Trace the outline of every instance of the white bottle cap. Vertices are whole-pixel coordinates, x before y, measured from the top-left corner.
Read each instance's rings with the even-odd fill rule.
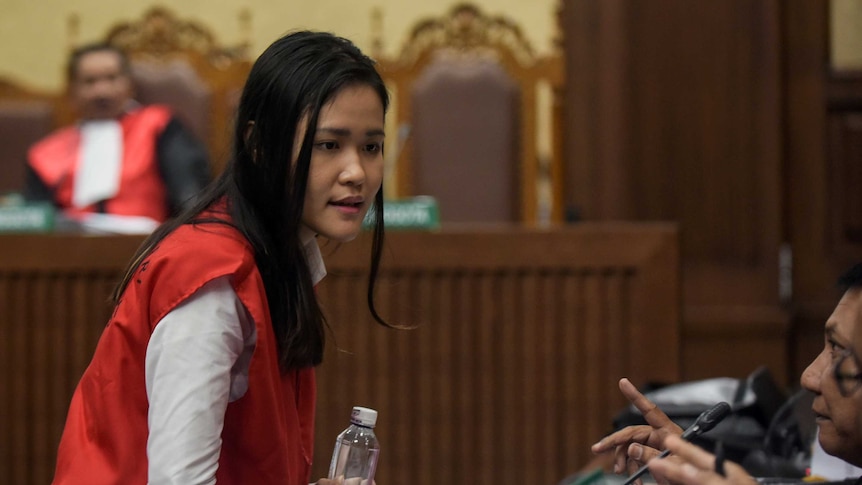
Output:
[[[364,407],[356,406],[352,409],[351,422],[358,425],[373,428],[376,424],[377,416],[378,414],[376,410]]]

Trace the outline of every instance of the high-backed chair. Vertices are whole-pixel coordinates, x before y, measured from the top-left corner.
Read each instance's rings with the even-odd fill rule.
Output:
[[[438,199],[442,222],[515,222],[531,224],[562,221],[560,181],[559,98],[563,75],[561,56],[556,53],[546,56],[536,55],[516,23],[502,16],[488,16],[471,4],[459,4],[442,17],[417,21],[397,56],[387,57],[383,52],[381,40],[376,40],[374,55],[393,96],[388,142],[389,170],[396,172],[387,187],[392,196],[432,195]]]
[[[170,10],[159,6],[149,9],[140,20],[119,23],[110,29],[103,40],[124,50],[129,56],[132,66],[132,75],[136,90],[136,99],[144,104],[158,103],[170,105],[186,124],[207,146],[215,172],[221,171],[229,155],[232,122],[242,89],[251,66],[246,50],[247,42],[231,47],[225,47],[219,44],[210,29],[194,21],[178,19]],[[240,14],[241,23],[247,31],[248,13]]]
[[[0,78],[0,194],[23,192],[25,180],[26,153],[31,145],[49,133],[55,124],[56,96],[31,90],[11,80]]]

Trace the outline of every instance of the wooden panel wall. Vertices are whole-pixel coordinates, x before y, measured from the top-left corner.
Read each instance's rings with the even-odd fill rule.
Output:
[[[332,328],[326,359],[320,368],[314,478],[325,475],[336,434],[346,426],[351,406],[361,404],[380,410],[378,432],[383,446],[379,483],[553,483],[581,467],[589,455],[588,446],[609,429],[611,416],[625,404],[615,385],[623,374],[637,382],[678,380],[679,303],[677,234],[670,225],[586,225],[544,232],[518,229],[432,233],[390,232],[378,296],[380,313],[395,323],[419,325],[413,330],[389,330],[372,323],[364,306],[367,239],[324,251],[329,274],[318,289]],[[141,238],[134,237],[0,236],[0,425],[0,483],[47,484],[53,473],[56,448],[72,391],[87,363],[111,309],[106,297]]]
[[[72,392],[90,360],[97,341],[112,309],[108,297],[125,263],[140,242],[140,238],[20,236],[0,236],[0,483],[30,485],[50,483],[53,476],[56,451]]]
[[[589,455],[588,446],[607,432],[612,415],[625,405],[615,385],[621,375],[630,375],[638,382],[678,377],[677,352],[678,289],[675,280],[676,250],[671,231],[642,231],[626,225],[613,229],[589,227],[549,232],[454,233],[442,235],[398,234],[381,280],[379,295],[382,314],[394,322],[421,325],[413,330],[388,330],[374,326],[363,311],[365,282],[354,260],[362,261],[360,246],[337,254],[329,275],[320,288],[321,300],[340,303],[331,313],[337,345],[345,352],[331,352],[320,373],[315,476],[325,473],[336,433],[345,426],[351,405],[366,405],[380,410],[378,431],[382,444],[379,483],[553,484],[584,464]]]
[[[794,286],[793,365],[799,373],[822,346],[823,326],[840,296],[835,283],[837,277],[852,264],[862,260],[862,180],[862,73],[836,71],[828,68],[827,35],[827,8],[819,2],[799,1],[790,18],[787,36],[795,42],[789,46],[793,55],[788,55],[788,126],[791,131],[788,141],[788,203],[789,235],[794,251]]]
[[[829,219],[826,135],[826,112],[828,60],[828,14],[829,2],[812,2],[805,0],[792,0],[786,3],[785,26],[786,128],[786,183],[787,233],[793,249],[793,291],[792,302],[793,319],[791,339],[791,364],[794,376],[798,376],[823,346],[823,325],[838,299],[833,287],[842,264],[834,259],[827,247],[827,223]]]
[[[829,230],[827,236],[831,254],[858,257],[862,248],[862,184],[862,72],[832,72],[829,78],[829,97],[827,105],[827,128],[829,188],[827,204],[830,208],[828,222]]]
[[[783,234],[782,4],[776,0],[658,0],[644,3],[619,0],[568,0],[564,2],[566,73],[566,200],[570,210],[588,220],[666,220],[680,223],[684,302],[683,335],[684,379],[693,379],[723,375],[743,377],[765,363],[780,381],[788,381],[786,342],[790,318],[779,297],[779,255]]]

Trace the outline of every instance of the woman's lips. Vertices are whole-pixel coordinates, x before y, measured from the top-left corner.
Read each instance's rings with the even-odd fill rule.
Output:
[[[363,197],[359,196],[349,196],[330,202],[330,204],[343,213],[350,214],[356,214],[360,211],[364,203]]]
[[[361,198],[346,198],[331,203],[338,211],[347,214],[356,214],[360,212],[363,203]]]
[[[334,204],[335,208],[339,211],[346,214],[358,214],[360,211],[360,205],[342,205]]]

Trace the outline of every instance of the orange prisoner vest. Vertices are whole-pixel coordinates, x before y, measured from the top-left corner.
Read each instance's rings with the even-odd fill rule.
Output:
[[[160,174],[156,151],[156,140],[171,119],[171,112],[167,107],[155,105],[141,108],[123,115],[120,120],[123,136],[123,157],[118,194],[105,202],[105,210],[108,214],[138,216],[146,216],[162,223],[169,215],[166,188]],[[55,205],[73,214],[98,211],[95,205],[84,208],[72,207],[73,188],[79,162],[80,132],[77,126],[70,126],[52,134],[32,147],[28,154],[28,161],[31,167],[52,191]]]
[[[208,282],[220,276],[231,275],[232,285],[253,319],[257,330],[257,342],[249,370],[249,387],[244,396],[228,405],[222,435],[223,441],[217,474],[218,484],[307,485],[309,481],[313,444],[314,413],[316,393],[314,368],[306,368],[281,374],[264,287],[250,246],[236,230],[219,224],[207,224],[198,228],[186,224],[162,241],[156,249],[137,269],[101,337],[93,358],[74,394],[59,448],[54,485],[143,484],[147,482],[147,419],[148,403],[145,387],[145,356],[148,339],[161,318]]]

